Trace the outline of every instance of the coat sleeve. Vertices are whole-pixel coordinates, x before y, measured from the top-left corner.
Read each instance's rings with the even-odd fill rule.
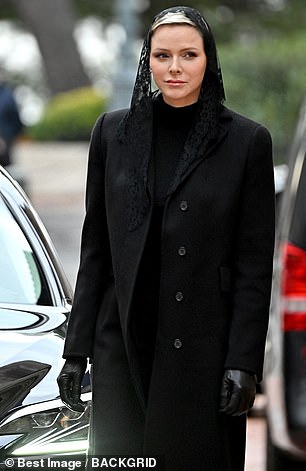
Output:
[[[257,126],[254,131],[249,144],[244,181],[240,201],[240,207],[233,267],[233,306],[229,340],[228,354],[226,359],[225,368],[240,369],[256,374],[257,380],[261,382],[266,336],[268,324],[273,261],[275,221],[275,196],[271,138],[267,129],[262,126]]]
[[[104,181],[105,170],[104,155],[102,147],[102,127],[105,114],[96,121],[92,134],[89,151],[86,191],[86,213],[82,231],[80,263],[77,277],[75,293],[72,309],[69,320],[63,357],[91,357],[96,319],[103,295],[104,289],[111,270],[111,260],[109,244],[108,230],[106,221]]]

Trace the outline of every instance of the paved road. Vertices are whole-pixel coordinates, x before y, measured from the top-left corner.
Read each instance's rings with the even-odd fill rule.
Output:
[[[81,226],[84,215],[84,199],[88,143],[66,144],[35,144],[26,142],[15,147],[15,163],[19,173],[23,175],[26,181],[27,192],[41,218],[45,224],[60,256],[63,265],[70,282],[74,286],[78,264]]]
[[[78,143],[74,144],[64,143],[41,144],[24,142],[15,147],[15,161],[19,171],[26,178],[28,186],[28,193],[38,213],[45,224],[57,249],[70,282],[74,287],[78,264],[81,227],[84,214],[84,196],[88,143]],[[246,471],[265,471],[264,461],[265,451],[265,419],[252,417],[248,421]]]

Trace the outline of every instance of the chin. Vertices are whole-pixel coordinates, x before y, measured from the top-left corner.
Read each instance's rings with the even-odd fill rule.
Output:
[[[168,104],[174,107],[181,107],[190,105],[196,102],[198,100],[185,97],[175,97],[167,95],[163,95],[164,101]]]
[[[173,90],[170,94],[168,89],[165,93],[162,89],[161,91],[164,99],[166,103],[172,106],[177,107],[187,106],[197,102],[199,94],[190,94],[182,93],[182,91],[178,90]]]

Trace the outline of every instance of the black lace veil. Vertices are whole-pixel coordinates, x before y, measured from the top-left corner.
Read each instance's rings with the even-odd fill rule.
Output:
[[[126,146],[132,148],[130,154],[132,158],[129,167],[127,195],[128,230],[134,230],[142,223],[149,206],[149,198],[147,185],[152,133],[152,117],[153,111],[152,103],[159,91],[152,91],[150,65],[150,49],[151,39],[155,26],[168,15],[172,13],[179,13],[192,22],[203,36],[205,53],[207,58],[207,64],[199,98],[199,104],[196,118],[188,136],[171,185],[168,191],[169,195],[175,190],[182,176],[192,161],[204,154],[208,144],[218,136],[218,122],[221,106],[225,98],[222,75],[213,34],[206,20],[198,10],[184,6],[176,6],[164,10],[155,16],[144,40],[141,52],[130,108],[121,122],[118,129],[118,138]]]

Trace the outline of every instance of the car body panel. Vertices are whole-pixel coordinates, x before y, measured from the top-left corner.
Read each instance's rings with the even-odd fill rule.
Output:
[[[288,245],[293,244],[299,250],[304,250],[306,245],[306,228],[302,230],[298,225],[302,222],[297,210],[298,195],[302,184],[306,183],[305,179],[302,175],[306,168],[306,101],[302,108],[291,150],[288,166],[288,177],[286,186],[281,199],[278,221],[274,263],[270,316],[265,359],[264,384],[264,389],[267,396],[267,417],[270,439],[273,446],[285,453],[282,460],[292,458],[294,467],[294,461],[306,463],[306,330],[295,328],[286,330],[284,322],[286,312],[289,317],[303,312],[306,308],[306,298],[289,294],[285,290],[285,277],[288,269],[286,264],[288,259],[287,250]],[[295,241],[297,231],[304,240],[302,246]],[[301,207],[306,209],[306,203],[303,198]],[[304,284],[306,293],[306,277]]]

